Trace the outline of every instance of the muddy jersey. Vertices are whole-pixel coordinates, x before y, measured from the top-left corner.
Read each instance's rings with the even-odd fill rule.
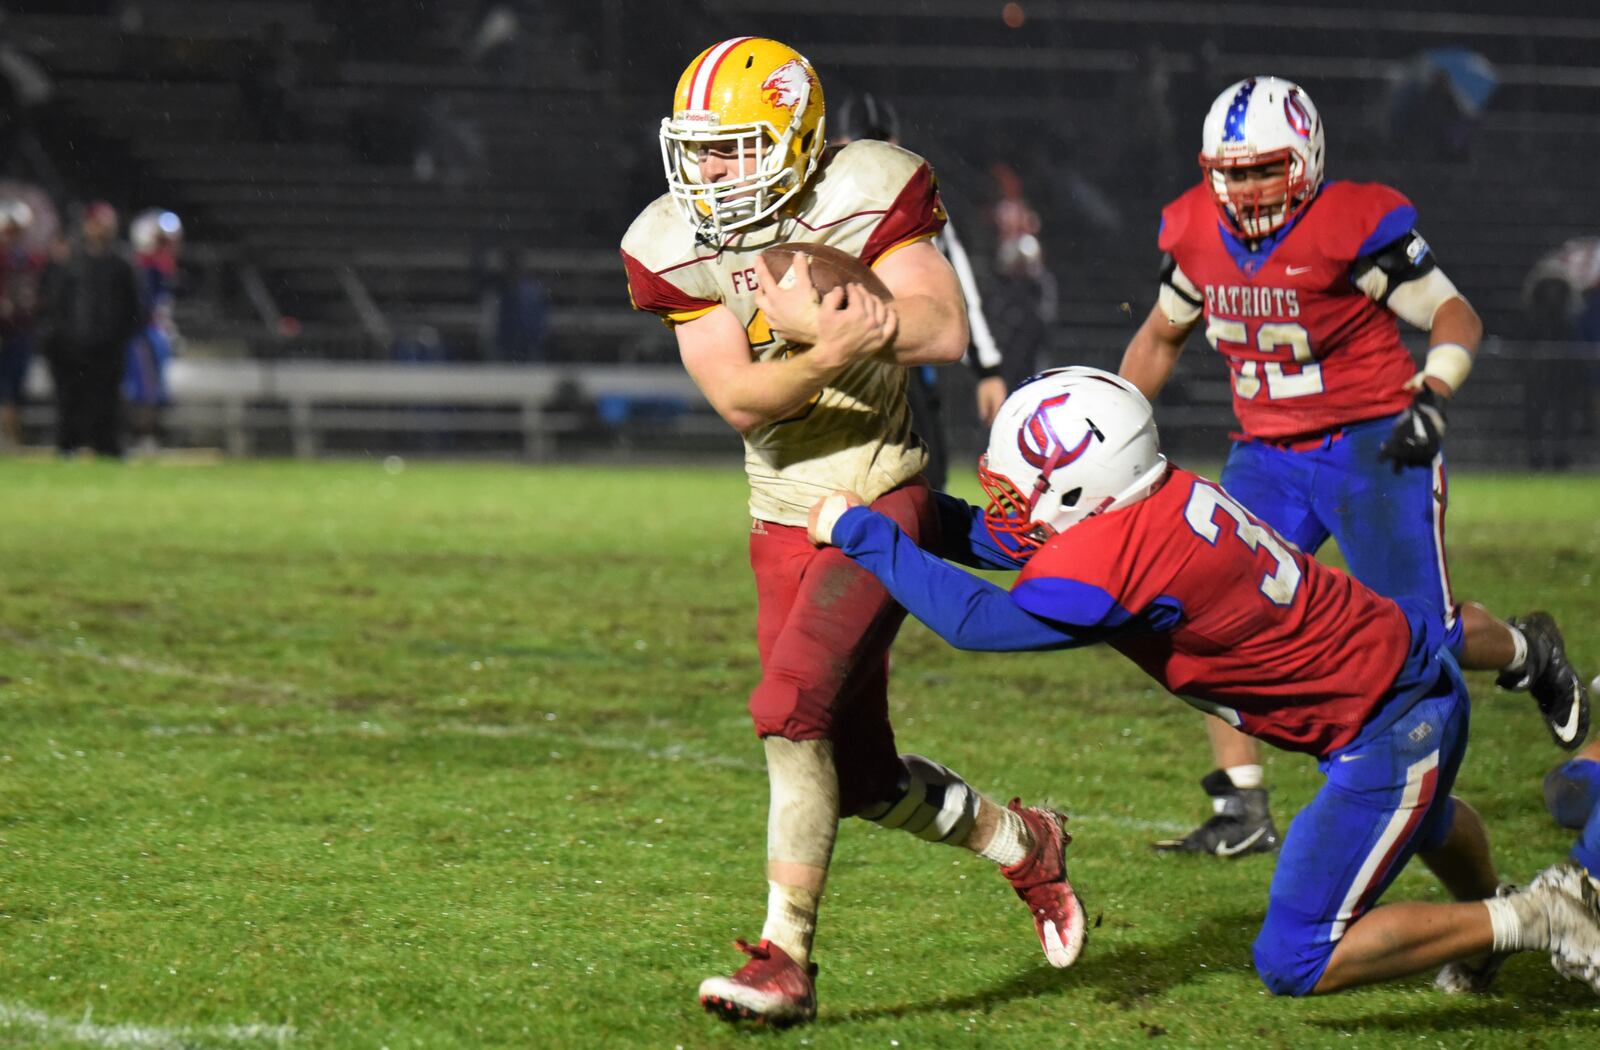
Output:
[[[792,241],[820,242],[849,252],[870,265],[902,246],[937,234],[946,221],[933,172],[919,156],[884,142],[863,140],[825,153],[806,190],[772,222],[731,234],[721,246],[698,243],[695,232],[670,194],[657,199],[633,222],[621,245],[633,307],[655,313],[672,326],[725,305],[744,325],[753,359],[772,360],[802,351],[773,333],[755,302],[755,258],[769,246]],[[926,448],[912,432],[903,366],[871,360],[855,363],[832,380],[793,417],[754,429],[744,436],[752,517],[788,525],[804,525],[812,503],[836,489],[850,489],[870,501],[919,474],[926,462]]]
[[[1416,211],[1402,194],[1384,185],[1335,181],[1324,185],[1308,208],[1287,227],[1249,248],[1224,227],[1208,184],[1198,184],[1163,209],[1159,245],[1177,266],[1168,281],[1203,308],[1206,338],[1229,362],[1235,413],[1246,436],[1267,439],[1290,439],[1396,413],[1409,406],[1413,394],[1404,388],[1417,369],[1401,339],[1396,316],[1355,283],[1359,262],[1413,234]],[[1416,250],[1427,252],[1426,243],[1415,237]]]

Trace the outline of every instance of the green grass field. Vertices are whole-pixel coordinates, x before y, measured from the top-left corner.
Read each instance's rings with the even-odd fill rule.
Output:
[[[1196,780],[1209,768],[1199,718],[1108,651],[1021,657],[961,655],[911,624],[896,648],[893,698],[902,747],[938,757],[990,792],[1053,799],[1072,815],[1072,872],[1097,924],[1078,967],[1059,973],[1043,963],[1026,912],[986,862],[851,821],[843,829],[819,937],[821,1017],[815,1026],[782,1034],[735,1031],[704,1016],[693,997],[699,979],[735,965],[732,937],[758,935],[764,903],[765,775],[743,705],[756,676],[742,481],[737,469],[573,469],[248,463],[196,468],[2,462],[0,478],[0,1046],[131,1047],[997,1047],[1100,1046],[1600,1046],[1600,999],[1529,954],[1508,965],[1498,994],[1470,1001],[1436,994],[1426,978],[1309,1002],[1269,998],[1249,961],[1273,861],[1156,857],[1146,843],[1203,815]],[[1600,666],[1600,478],[1456,477],[1450,531],[1457,593],[1509,614],[1539,605],[1556,613],[1587,676]],[[1522,879],[1564,854],[1569,840],[1544,814],[1537,785],[1557,756],[1530,702],[1477,677],[1473,746],[1457,788],[1487,816],[1505,873]],[[1275,753],[1268,769],[1281,822],[1316,790],[1311,760]],[[1407,872],[1390,898],[1440,898],[1425,872]]]

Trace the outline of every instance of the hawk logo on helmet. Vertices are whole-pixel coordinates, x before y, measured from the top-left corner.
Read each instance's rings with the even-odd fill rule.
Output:
[[[773,71],[761,85],[762,96],[768,104],[776,108],[792,109],[806,99],[809,92],[811,77],[807,69],[799,60],[791,59]]]
[[[1039,470],[1050,470],[1073,462],[1088,449],[1091,438],[1099,435],[1092,423],[1088,423],[1089,428],[1075,447],[1069,449],[1056,432],[1048,415],[1049,411],[1066,403],[1071,396],[1071,391],[1050,398],[1040,403],[1018,431],[1018,449],[1025,461]]]

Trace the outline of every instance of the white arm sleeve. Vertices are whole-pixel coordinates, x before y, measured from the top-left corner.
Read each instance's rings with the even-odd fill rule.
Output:
[[[1452,298],[1460,298],[1460,293],[1442,270],[1436,267],[1419,277],[1390,288],[1388,276],[1378,267],[1373,267],[1357,280],[1358,287],[1377,302],[1384,303],[1387,294],[1386,306],[1398,316],[1415,327],[1424,330],[1431,330],[1434,316],[1439,307]]]
[[[1188,329],[1198,321],[1202,313],[1202,297],[1200,291],[1173,261],[1168,269],[1164,268],[1158,298],[1158,303],[1163,313],[1174,327]]]
[[[982,309],[981,298],[969,259],[952,224],[948,222],[935,241],[936,246],[943,252],[955,271],[964,297],[970,332],[971,348],[976,351],[976,367],[987,370],[998,369],[1002,362],[1002,354],[995,341]]]

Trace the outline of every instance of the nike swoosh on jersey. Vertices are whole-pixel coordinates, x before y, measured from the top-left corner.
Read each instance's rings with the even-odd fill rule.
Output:
[[[1267,829],[1263,826],[1258,828],[1248,836],[1232,847],[1219,842],[1215,849],[1216,855],[1223,857],[1233,856],[1247,849],[1257,841]]]
[[[1293,276],[1309,272],[1314,268],[1308,265],[1299,267],[1291,266],[1286,266],[1285,271],[1286,275]]]
[[[1353,753],[1353,754],[1340,755],[1339,760],[1341,763],[1355,760],[1366,757],[1363,753]]]

